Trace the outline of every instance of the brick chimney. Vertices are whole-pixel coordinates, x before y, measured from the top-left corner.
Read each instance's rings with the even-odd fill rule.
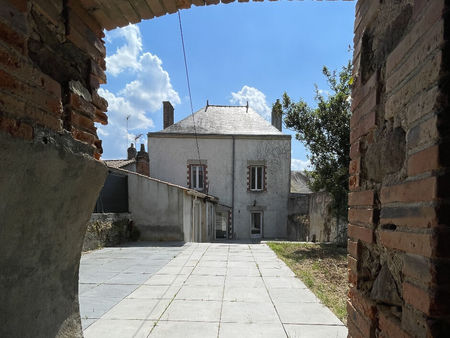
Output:
[[[163,101],[163,129],[165,129],[170,126],[174,123],[174,109],[172,105],[169,101]]]
[[[141,144],[140,150],[137,154],[136,159],[136,172],[143,175],[149,176],[149,156],[147,152],[146,153],[144,144]]]
[[[132,142],[130,146],[127,150],[127,159],[130,160],[135,158],[136,156],[136,148],[135,148],[133,143]]]

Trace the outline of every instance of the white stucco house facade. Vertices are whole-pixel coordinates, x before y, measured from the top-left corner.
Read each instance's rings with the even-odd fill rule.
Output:
[[[148,133],[148,146],[151,177],[196,190],[219,198],[219,204],[216,208],[215,228],[210,239],[220,239],[286,238],[288,205],[290,189],[291,136],[281,133],[281,116],[272,118],[272,125],[248,106],[227,106],[207,105],[181,121],[173,123],[174,111],[169,102],[164,102],[164,130]]]

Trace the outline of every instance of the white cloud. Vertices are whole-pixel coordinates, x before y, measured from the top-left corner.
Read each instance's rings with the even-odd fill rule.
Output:
[[[136,80],[129,83],[118,93],[134,103],[135,106],[141,109],[148,110],[152,112],[160,109],[163,100],[167,100],[171,101],[173,105],[181,103],[178,93],[173,89],[168,72],[163,69],[161,59],[157,56],[147,52],[139,57],[139,71],[136,75]]]
[[[126,145],[134,141],[135,135],[130,132],[132,131],[136,134],[144,134],[154,127],[153,121],[148,115],[161,109],[162,101],[169,100],[174,104],[180,104],[179,96],[172,86],[169,74],[163,67],[162,60],[157,56],[143,50],[141,35],[139,28],[134,24],[107,34],[107,41],[112,42],[118,39],[124,39],[123,45],[118,48],[113,55],[106,58],[108,73],[116,76],[127,70],[128,80],[131,75],[131,81],[125,84],[122,89],[114,92],[104,88],[99,89],[99,94],[108,101],[108,126],[98,126],[98,133],[102,136],[105,155],[112,154],[126,154]],[[139,143],[146,143],[146,136],[140,138]],[[129,134],[126,129],[126,118],[129,114],[128,126]]]
[[[231,103],[236,104],[242,105],[246,105],[248,101],[250,107],[252,108],[262,116],[267,119],[270,119],[271,115],[271,110],[267,104],[265,94],[256,88],[244,85],[240,91],[231,93],[232,97],[230,100]]]
[[[131,70],[139,70],[139,55],[142,51],[142,40],[139,28],[135,25],[130,25],[123,28],[119,29],[107,34],[107,41],[111,42],[119,38],[125,39],[125,44],[119,47],[113,55],[106,57],[107,69],[108,74],[115,76],[119,75],[123,71],[128,69]]]
[[[310,166],[311,164],[309,160],[304,160],[292,158],[291,161],[291,170],[300,171],[308,170],[311,169]]]

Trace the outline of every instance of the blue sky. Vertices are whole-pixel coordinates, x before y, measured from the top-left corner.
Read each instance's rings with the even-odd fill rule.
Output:
[[[203,107],[208,99],[210,104],[245,104],[247,100],[256,111],[269,119],[272,103],[286,91],[294,100],[301,98],[314,105],[314,84],[325,91],[328,87],[321,72],[324,65],[332,69],[340,69],[352,57],[348,47],[352,45],[355,1],[305,1],[262,2],[221,4],[215,6],[197,7],[181,11],[194,111]],[[162,100],[170,100],[175,108],[175,123],[191,113],[187,87],[178,18],[177,13],[150,20],[106,33],[108,83],[100,88],[100,94],[109,101],[109,126],[98,126],[99,137],[103,140],[103,159],[125,158],[127,143],[132,142],[137,135],[144,134],[137,142],[146,144],[146,132],[162,130]],[[292,134],[292,169],[303,169],[307,163],[307,152],[291,131],[283,131]],[[126,118],[130,114],[128,122],[128,136],[126,129]]]

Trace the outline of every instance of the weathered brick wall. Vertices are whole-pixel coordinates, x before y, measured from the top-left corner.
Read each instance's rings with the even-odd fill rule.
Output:
[[[444,0],[386,1],[359,0],[356,9],[354,63],[353,115],[351,121],[351,148],[348,245],[350,289],[348,307],[348,324],[350,337],[371,337],[444,336],[449,333],[450,297],[449,289],[450,269],[446,207],[448,203],[448,135],[448,102],[449,87],[448,64],[449,2]]]
[[[78,1],[48,0],[2,0],[0,14],[0,84],[1,95],[0,106],[0,130],[13,136],[27,140],[34,140],[38,134],[50,132],[69,133],[77,140],[90,146],[84,148],[89,154],[99,158],[102,151],[101,142],[98,138],[94,122],[107,123],[106,111],[108,103],[97,94],[98,85],[106,82],[105,69],[105,51],[102,27],[81,6]]]

